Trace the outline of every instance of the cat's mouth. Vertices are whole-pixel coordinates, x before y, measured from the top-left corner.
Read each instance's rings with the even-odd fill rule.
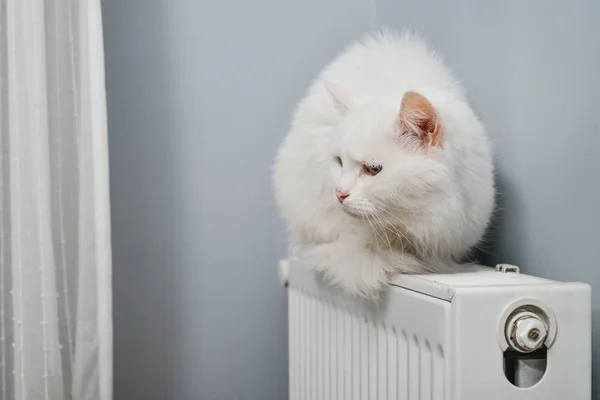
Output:
[[[343,207],[343,210],[344,212],[352,217],[357,218],[363,218],[367,217],[367,214],[363,212],[352,209],[348,207]]]
[[[348,214],[355,217],[359,218],[363,218],[371,216],[375,211],[374,207],[370,202],[365,200],[361,201],[360,199],[355,201],[345,201],[341,206],[344,211]]]

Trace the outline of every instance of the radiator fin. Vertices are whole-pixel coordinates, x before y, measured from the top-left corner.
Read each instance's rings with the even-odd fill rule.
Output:
[[[445,400],[445,358],[442,346],[410,331],[410,327],[387,326],[380,321],[374,321],[311,296],[295,289],[289,289],[289,383],[291,400]]]

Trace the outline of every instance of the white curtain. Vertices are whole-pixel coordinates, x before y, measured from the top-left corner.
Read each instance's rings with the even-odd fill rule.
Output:
[[[0,400],[60,400],[64,399],[107,400],[112,398],[112,356],[111,267],[106,118],[103,48],[100,0],[0,0],[0,346]]]

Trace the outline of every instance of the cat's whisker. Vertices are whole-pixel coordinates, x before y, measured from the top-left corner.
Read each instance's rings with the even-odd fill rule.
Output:
[[[400,222],[407,230],[410,234],[414,234],[413,233],[408,225],[397,216],[388,210],[385,209],[385,208],[381,208],[376,210],[379,212],[384,212],[388,214],[389,216],[393,217],[395,221]]]
[[[400,235],[406,239],[407,241],[420,256],[424,258],[428,252],[427,249],[423,248],[420,243],[417,240],[417,244],[413,241],[410,240],[407,235],[395,227],[393,225],[390,220],[390,224],[395,231]],[[391,216],[399,222],[403,224],[407,230],[408,234],[414,235],[409,226],[407,225],[397,217],[390,213]]]
[[[379,246],[378,243],[378,237],[377,233],[368,216],[368,214],[366,217],[361,215],[362,219],[363,219],[363,223],[368,223],[374,235],[377,248]]]
[[[405,241],[410,243],[410,240],[401,232],[394,227],[388,226],[386,229],[392,232],[397,239],[400,239],[400,242]],[[380,220],[387,225],[389,225],[389,223],[385,218],[379,217]]]
[[[364,222],[365,220],[369,225],[370,227],[372,232],[373,232],[375,240],[375,244],[377,247],[379,246],[378,241],[378,235],[376,230],[368,216],[367,214],[366,216],[362,216]],[[366,217],[366,221],[365,219]]]
[[[416,246],[407,236],[407,235],[402,232],[393,225],[392,221],[391,221],[381,212],[386,210],[376,210],[376,215],[384,221],[387,224],[389,229],[393,231],[401,238],[407,241],[410,246],[422,257],[425,256],[419,246]],[[396,219],[399,219],[390,213],[389,214]]]
[[[399,211],[403,213],[415,215],[430,215],[431,213],[425,210],[412,210],[407,208],[395,206],[392,206],[384,203],[380,201],[371,201],[371,202],[376,208],[397,211]]]
[[[378,221],[374,216],[374,221],[378,224],[382,231],[383,235],[384,235],[389,247],[390,251],[390,256],[393,261],[393,251],[391,243],[388,236],[386,232],[385,226],[382,225],[380,221]]]
[[[411,214],[415,214],[415,211],[410,209],[396,206],[392,206],[379,201],[372,201],[373,204],[377,207],[400,211],[405,212]]]
[[[379,247],[378,238],[381,238],[382,242],[385,242],[384,234],[383,230],[380,231],[380,226],[376,224],[376,221],[374,217],[372,221],[367,215],[367,218],[376,236],[376,243],[377,247]]]

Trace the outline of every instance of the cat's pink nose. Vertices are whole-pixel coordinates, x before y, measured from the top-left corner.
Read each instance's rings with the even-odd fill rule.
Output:
[[[336,188],[335,192],[338,199],[340,203],[344,203],[342,202],[350,195],[343,192],[338,188]]]

